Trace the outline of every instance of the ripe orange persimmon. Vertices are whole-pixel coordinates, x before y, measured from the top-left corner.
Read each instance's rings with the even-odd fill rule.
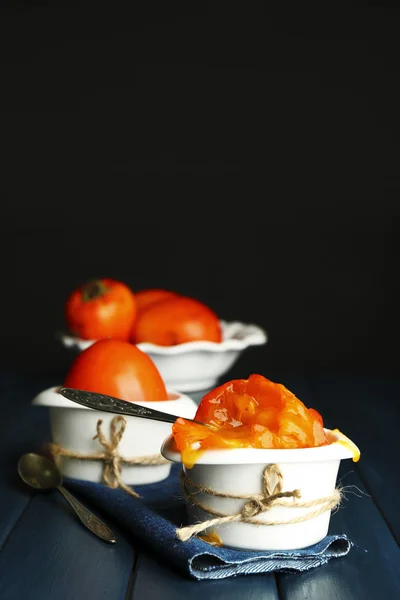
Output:
[[[150,357],[130,342],[115,340],[99,340],[76,356],[64,381],[64,387],[68,387],[105,394],[128,401],[136,402],[145,401],[160,401],[168,399],[167,391],[163,380],[156,366]]]
[[[158,288],[150,288],[141,290],[135,292],[135,296],[137,309],[138,312],[146,308],[151,304],[155,302],[169,298],[178,296],[178,294],[171,291]]]
[[[171,346],[187,342],[199,340],[206,340],[219,343],[222,339],[222,333],[219,318],[210,308],[200,301],[189,297],[177,295],[178,296],[162,299],[149,305],[138,313],[134,329],[134,343],[148,342],[163,346]]]
[[[74,290],[68,298],[65,304],[65,316],[68,332],[82,339],[97,340],[106,338],[129,341],[137,312],[135,296],[132,290],[125,283],[107,278],[90,281]]]

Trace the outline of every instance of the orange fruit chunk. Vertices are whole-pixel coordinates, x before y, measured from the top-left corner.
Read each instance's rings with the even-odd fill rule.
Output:
[[[173,425],[173,435],[177,449],[181,452],[182,460],[186,467],[191,468],[203,451],[226,448],[241,448],[286,449],[315,447],[328,444],[328,440],[323,427],[323,419],[315,409],[309,408],[282,384],[273,382],[259,374],[252,374],[247,380],[243,379],[232,380],[212,390],[203,397],[195,416],[195,420],[211,425],[211,428],[179,418]]]

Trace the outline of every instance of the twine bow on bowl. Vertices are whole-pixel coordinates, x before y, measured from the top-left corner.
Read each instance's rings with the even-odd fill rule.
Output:
[[[103,448],[103,451],[91,454],[87,453],[81,453],[70,450],[54,443],[49,443],[49,449],[55,461],[58,457],[64,457],[73,459],[103,461],[102,483],[113,489],[121,488],[130,495],[136,497],[140,497],[133,488],[126,485],[122,480],[121,473],[123,465],[132,466],[152,466],[165,464],[169,462],[159,454],[149,455],[129,458],[121,456],[119,449],[119,445],[123,437],[126,427],[127,422],[123,416],[117,415],[112,420],[110,424],[110,438],[108,441],[102,430],[102,419],[98,420],[96,426],[96,434],[93,439],[97,439]]]
[[[202,532],[211,527],[216,527],[228,523],[240,522],[266,526],[272,526],[298,523],[315,517],[338,506],[341,500],[341,493],[339,489],[335,489],[332,495],[305,502],[298,501],[302,497],[299,489],[283,492],[283,476],[277,464],[269,464],[263,469],[262,478],[262,494],[232,494],[219,492],[208,487],[199,485],[192,480],[182,471],[181,476],[182,489],[187,502],[193,504],[212,516],[216,517],[205,521],[177,529],[177,537],[182,541],[186,541],[194,535]],[[226,515],[201,503],[197,497],[199,493],[221,498],[244,500],[245,502],[240,511],[231,515]],[[266,512],[276,506],[291,508],[315,509],[306,513],[287,520],[272,520],[268,521],[256,519],[257,516]],[[292,499],[288,503],[285,499]],[[272,483],[275,478],[276,484]]]

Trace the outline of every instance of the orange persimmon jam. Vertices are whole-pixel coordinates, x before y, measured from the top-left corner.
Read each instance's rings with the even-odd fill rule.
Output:
[[[353,456],[353,462],[358,462],[360,458],[360,452],[357,446],[346,436],[338,429],[334,429],[329,432],[328,439],[328,443],[337,443],[341,445],[351,452]]]
[[[258,374],[253,374],[247,379],[232,380],[212,390],[204,396],[196,412],[195,420],[212,426],[212,428],[178,418],[172,427],[173,435],[177,449],[181,452],[182,462],[187,468],[191,468],[204,450],[228,448],[242,448],[246,447],[268,449],[286,449],[316,447],[330,443],[323,428],[323,419],[316,410],[309,408],[282,384],[275,383]]]

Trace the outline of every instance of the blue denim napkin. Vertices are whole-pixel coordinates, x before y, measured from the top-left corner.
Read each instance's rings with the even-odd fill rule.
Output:
[[[348,553],[353,545],[346,535],[330,535],[316,545],[297,551],[259,551],[237,550],[225,547],[217,547],[195,537],[185,542],[180,541],[176,536],[176,528],[186,524],[185,504],[180,490],[179,475],[180,465],[172,465],[170,477],[162,482],[135,487],[141,498],[132,497],[120,489],[111,489],[101,484],[69,479],[65,479],[65,485],[83,499],[107,514],[125,530],[131,532],[134,537],[140,540],[161,559],[193,578],[198,580],[226,578],[241,575],[275,572],[290,572],[305,571],[322,565],[334,558],[342,557]]]

